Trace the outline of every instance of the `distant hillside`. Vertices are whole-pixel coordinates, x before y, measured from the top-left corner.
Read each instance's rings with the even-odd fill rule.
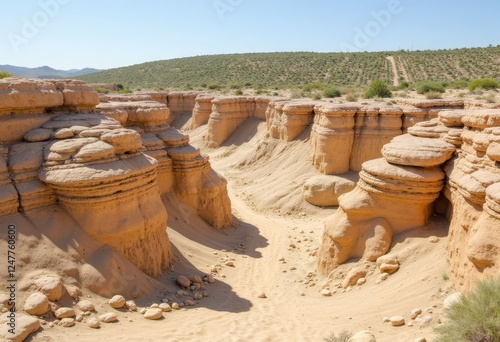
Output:
[[[251,86],[255,88],[289,88],[295,86],[302,86],[317,82],[339,86],[356,85],[365,85],[378,78],[392,81],[394,77],[391,62],[385,58],[390,55],[394,57],[398,79],[413,82],[428,80],[439,81],[469,79],[485,77],[500,79],[500,47],[410,52],[404,51],[393,52],[353,53],[313,53],[307,52],[285,53],[264,53],[200,56],[152,62],[114,69],[79,77],[80,79],[93,83],[119,83],[132,88],[170,88],[183,89],[211,87]]]
[[[25,77],[30,78],[40,78],[44,79],[55,78],[73,78],[79,76],[96,72],[102,71],[103,70],[88,68],[80,69],[64,70],[60,70],[54,69],[48,66],[44,66],[35,68],[31,68],[8,65],[0,65],[0,71],[6,71],[15,76]]]

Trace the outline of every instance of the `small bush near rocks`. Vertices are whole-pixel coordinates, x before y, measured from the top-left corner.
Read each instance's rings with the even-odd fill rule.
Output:
[[[103,94],[107,94],[111,91],[109,89],[103,88],[97,87],[99,88],[94,88],[94,91],[97,93]]]
[[[347,331],[342,331],[338,336],[333,332],[327,337],[323,339],[326,342],[348,342],[350,338],[351,338],[353,334],[351,332]]]
[[[383,98],[387,98],[392,96],[392,94],[386,82],[382,80],[376,80],[374,81],[373,81],[368,89],[365,93],[365,98],[372,98],[376,97]]]
[[[430,91],[425,94],[426,99],[441,99],[442,97],[441,93],[439,92],[434,91]]]
[[[442,83],[432,82],[424,82],[419,84],[418,84],[416,89],[418,94],[425,94],[429,92],[445,93],[445,88],[443,84]]]
[[[472,93],[477,89],[491,90],[494,89],[499,88],[500,84],[496,81],[492,79],[478,79],[471,82],[468,87],[469,91]]]
[[[435,330],[440,334],[436,342],[476,341],[479,342],[500,342],[500,278],[496,278],[478,283],[477,288],[451,307],[447,313],[449,320]]]
[[[0,79],[1,79],[13,76],[13,75],[5,71],[1,71],[3,72],[0,72]]]
[[[358,95],[357,95],[353,93],[350,93],[345,95],[345,100],[349,102],[356,102],[358,99]]]
[[[341,92],[339,89],[332,87],[327,87],[323,92],[323,96],[327,98],[332,98],[339,97],[341,96]]]

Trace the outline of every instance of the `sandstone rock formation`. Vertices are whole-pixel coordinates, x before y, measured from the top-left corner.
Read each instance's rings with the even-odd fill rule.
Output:
[[[361,258],[373,261],[388,251],[394,235],[410,229],[424,226],[431,213],[435,210],[447,214],[450,219],[449,250],[452,271],[461,289],[470,289],[475,280],[498,273],[500,241],[496,238],[495,231],[499,226],[500,170],[498,166],[500,139],[500,110],[463,110],[442,110],[436,119],[416,124],[407,130],[409,134],[395,138],[381,150],[384,158],[364,162],[356,189],[340,198],[340,208],[326,224],[322,245],[318,254],[318,267],[323,274],[327,274],[340,264],[352,258]],[[442,198],[436,202],[442,193],[449,201],[447,209]]]
[[[186,113],[190,114],[195,106],[197,96],[201,94],[200,92],[169,92],[167,98],[167,104],[172,114],[172,115],[176,116],[182,114],[186,114]]]
[[[195,101],[195,105],[192,111],[192,116],[188,124],[186,125],[188,129],[194,129],[208,123],[212,110],[212,102],[215,98],[215,95],[210,95],[198,95]]]
[[[230,203],[227,193],[227,181],[212,169],[207,157],[198,150],[189,145],[189,137],[170,127],[171,117],[169,108],[162,104],[152,101],[130,101],[128,102],[110,102],[100,104],[97,108],[104,116],[113,117],[130,130],[140,133],[144,153],[158,161],[158,184],[161,196],[174,191],[185,204],[197,211],[204,220],[216,228],[222,228],[230,226],[232,222]],[[115,137],[110,134],[106,135],[103,139],[123,139],[123,130],[114,133]],[[129,141],[124,141],[123,146],[131,146]]]
[[[103,103],[96,109],[100,99],[84,82],[67,80],[50,80],[46,81],[9,78],[0,81],[0,137],[0,215],[12,215],[18,212],[33,213],[50,223],[48,210],[46,220],[38,208],[62,207],[88,238],[96,242],[111,247],[148,275],[156,277],[165,271],[172,257],[166,229],[168,216],[160,196],[176,190],[182,201],[191,206],[208,222],[218,229],[232,224],[232,218],[225,180],[211,169],[208,158],[190,146],[188,137],[169,127],[170,111],[166,105],[155,101],[119,101]],[[120,259],[99,261],[100,265],[83,264],[79,270],[71,271],[72,276],[93,291],[108,295],[110,287],[116,289],[113,278],[120,275]],[[97,257],[97,251],[88,251],[86,258],[89,262]],[[132,283],[127,289],[120,284],[119,289],[141,294],[141,289],[132,290]],[[87,252],[80,247],[74,258],[80,258]]]
[[[303,196],[306,201],[314,205],[324,207],[337,206],[339,197],[342,195],[351,191],[356,187],[356,183],[349,179],[336,176],[320,175],[310,178],[304,185],[303,192]]]
[[[214,148],[219,146],[229,138],[236,128],[242,124],[247,118],[254,117],[261,119],[265,117],[266,109],[270,99],[265,97],[225,96],[227,97],[217,97],[212,100],[212,111],[209,118],[208,125],[208,130],[206,138],[206,143],[208,147]]]
[[[269,106],[266,116],[269,134],[273,138],[285,141],[292,141],[298,136],[313,122],[314,114],[314,109],[315,103],[310,101],[288,101],[274,100]]]

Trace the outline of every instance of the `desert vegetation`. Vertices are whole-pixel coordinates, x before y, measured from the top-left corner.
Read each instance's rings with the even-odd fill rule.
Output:
[[[0,71],[0,79],[2,79],[7,77],[11,77],[13,75],[5,71]]]
[[[285,53],[262,53],[200,56],[152,62],[114,69],[78,77],[90,83],[120,83],[131,89],[208,90],[212,91],[229,90],[245,92],[248,87],[262,93],[271,94],[278,90],[297,87],[304,91],[306,95],[328,97],[322,92],[329,87],[341,88],[351,86],[365,90],[373,80],[393,81],[394,77],[390,62],[385,58],[389,55],[393,55],[401,89],[411,88],[423,82],[441,83],[452,89],[466,89],[472,80],[488,78],[497,83],[500,79],[500,46],[499,47],[456,49],[452,50],[345,53],[317,53],[307,52]]]
[[[469,341],[483,341],[496,342],[500,341],[500,322],[499,318],[500,312],[500,278],[484,281],[479,283],[476,289],[460,301],[456,302],[449,310],[447,314],[449,320],[445,322],[442,326],[437,328],[440,335],[436,342]]]

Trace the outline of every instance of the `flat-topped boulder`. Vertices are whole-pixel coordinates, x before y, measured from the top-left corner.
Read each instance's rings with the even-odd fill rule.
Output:
[[[417,137],[410,135],[405,135],[394,138],[390,143],[385,145],[382,150],[382,154],[387,161],[394,164],[411,166],[430,167],[436,166],[442,164],[451,158],[456,149],[455,146],[439,139],[434,139]]]
[[[467,115],[468,111],[464,110],[443,110],[438,113],[439,120],[444,126],[449,127],[463,127],[463,125],[462,118]]]
[[[158,138],[160,138],[165,144],[166,148],[179,147],[184,146],[189,144],[189,135],[184,134],[178,130],[176,129],[169,129],[158,134]]]
[[[440,138],[445,137],[448,133],[451,128],[446,126],[441,123],[440,119],[435,118],[428,121],[421,122],[409,128],[408,128],[407,132],[411,135],[416,137],[427,138]]]
[[[64,102],[64,95],[56,88],[55,84],[47,81],[36,79],[29,79],[14,77],[9,77],[0,80],[0,117],[13,113],[43,113],[44,110],[51,109],[63,106]]]
[[[500,127],[500,109],[493,109],[489,110],[472,111],[466,112],[466,115],[462,119],[462,121],[466,126],[474,128],[483,129],[490,127]]]

